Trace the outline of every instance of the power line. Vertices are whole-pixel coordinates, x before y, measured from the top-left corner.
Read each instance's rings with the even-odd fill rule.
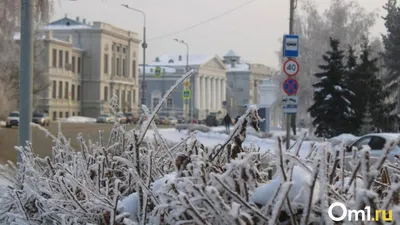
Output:
[[[180,33],[184,32],[202,25],[210,22],[217,19],[222,17],[234,11],[252,3],[258,0],[250,0],[240,5],[222,13],[216,16],[210,18],[201,22],[190,26],[180,30],[173,32],[160,36],[148,39],[148,41],[152,41],[168,37],[173,36]]]

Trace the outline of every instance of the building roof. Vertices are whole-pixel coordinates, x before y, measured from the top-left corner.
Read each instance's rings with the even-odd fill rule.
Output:
[[[224,57],[239,57],[239,55],[231,49],[232,50],[227,51],[229,52],[225,54]]]
[[[52,22],[43,28],[45,30],[59,30],[78,29],[93,29],[93,26],[85,22],[80,22],[78,17],[77,20],[74,20],[67,17],[60,19],[53,22]]]
[[[177,53],[173,54],[164,54],[160,56],[156,57],[156,58],[153,62],[149,63],[149,65],[154,66],[171,66],[169,67],[178,66],[185,66],[187,62],[186,61],[186,53]],[[211,56],[204,54],[189,54],[189,65],[201,65],[205,63],[215,56]]]
[[[245,63],[237,63],[236,62],[235,67],[231,67],[233,66],[229,63],[231,62],[228,62],[224,65],[228,68],[228,71],[234,71],[232,72],[239,71],[250,71],[249,69],[249,65]]]

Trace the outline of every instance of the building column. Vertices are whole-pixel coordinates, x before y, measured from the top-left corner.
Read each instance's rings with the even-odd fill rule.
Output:
[[[211,110],[211,78],[212,77],[208,76],[206,78],[206,96],[207,96],[205,100],[206,105],[205,105],[206,107],[205,108],[209,110]]]
[[[210,77],[211,81],[211,96],[210,100],[211,104],[210,110],[214,111],[215,107],[214,109],[215,101],[215,79],[214,77]]]
[[[226,95],[226,79],[222,79],[221,82],[222,95],[221,98],[222,96],[222,101],[228,101]],[[228,102],[227,103],[228,105]]]
[[[200,74],[197,74],[196,78],[195,76],[195,97],[196,95],[195,100],[195,108],[199,109],[200,107],[200,103],[201,99],[200,94],[201,90],[200,85]]]
[[[220,106],[222,105],[221,96],[221,80],[222,79],[218,78],[216,80],[216,108],[218,111],[221,107]]]
[[[203,109],[205,108],[206,91],[205,82],[205,78],[206,77],[202,76],[200,78],[200,90],[201,88],[200,95],[201,95],[200,100],[200,108]]]

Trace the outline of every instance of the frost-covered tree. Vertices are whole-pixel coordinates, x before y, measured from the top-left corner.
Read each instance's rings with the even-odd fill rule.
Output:
[[[358,77],[355,86],[351,89],[356,95],[356,99],[357,99],[353,108],[356,112],[356,117],[362,117],[366,110],[367,105],[371,105],[370,112],[375,126],[383,130],[390,130],[389,124],[393,124],[393,117],[389,114],[394,108],[394,104],[389,101],[389,92],[385,89],[382,81],[379,75],[379,69],[377,66],[378,58],[371,58],[372,50],[368,40],[366,38],[361,45],[360,63],[357,66],[356,73]]]
[[[374,127],[373,119],[370,110],[370,104],[367,104],[365,108],[367,108],[366,109],[363,115],[362,119],[362,123],[360,127],[359,134],[361,135],[365,135],[374,132],[375,128]]]
[[[310,114],[314,119],[313,124],[316,128],[315,134],[320,137],[330,138],[350,131],[351,128],[349,122],[354,118],[354,111],[349,100],[353,95],[348,89],[345,78],[346,74],[346,70],[343,64],[344,55],[344,51],[338,49],[340,43],[337,39],[329,38],[330,42],[331,50],[327,51],[322,57],[326,64],[319,65],[321,72],[314,74],[320,80],[314,84],[314,104],[309,109]]]
[[[400,47],[400,9],[397,5],[397,0],[388,0],[384,7],[387,13],[386,17],[382,17],[385,21],[385,26],[387,30],[387,34],[382,36],[383,40],[384,48],[384,59],[385,65],[387,70],[384,76],[384,82],[386,87],[391,93],[392,98],[397,100],[397,114],[400,110],[399,108],[400,96],[400,64],[398,63],[400,59],[400,53],[398,50]]]
[[[20,10],[20,5],[21,1],[9,0],[2,0],[0,3],[0,81],[0,101],[1,105],[0,114],[0,118],[5,116],[6,112],[17,108],[19,73],[19,61],[20,51],[19,44],[15,39],[15,34],[19,32]],[[34,13],[35,38],[34,45],[34,75],[33,79],[34,83],[33,90],[34,97],[49,86],[43,73],[47,64],[42,60],[44,55],[43,53],[44,48],[43,41],[41,37],[42,35],[37,32],[37,28],[44,24],[43,23],[48,21],[49,16],[52,11],[52,7],[53,1],[47,0],[35,0],[33,2],[35,10]]]
[[[312,120],[307,110],[313,103],[313,90],[312,85],[316,82],[316,78],[312,75],[319,71],[318,65],[323,62],[320,56],[324,54],[328,49],[329,45],[326,41],[330,36],[340,40],[343,47],[350,45],[355,47],[356,53],[359,50],[357,45],[361,42],[363,36],[368,36],[371,29],[374,25],[378,15],[375,11],[369,12],[355,0],[337,0],[331,1],[330,5],[322,14],[318,8],[318,1],[308,0],[301,0],[296,8],[295,15],[294,32],[300,36],[300,46],[299,57],[296,59],[299,63],[301,68],[297,78],[300,84],[299,90],[297,94],[298,98],[298,106],[297,121],[303,120],[311,127]],[[282,99],[285,93],[279,89],[277,101],[274,105],[277,111],[282,109]],[[282,51],[277,54],[283,64]],[[280,76],[280,82],[283,82],[285,76]]]

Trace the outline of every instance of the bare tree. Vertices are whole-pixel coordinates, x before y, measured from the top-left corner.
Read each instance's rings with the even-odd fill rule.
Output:
[[[20,49],[19,44],[16,40],[19,32],[20,10],[20,1],[10,0],[2,0],[0,3],[0,88],[1,96],[0,102],[2,106],[2,110],[0,110],[0,118],[4,117],[8,112],[17,108],[18,99],[19,75],[20,71],[19,66]],[[44,72],[46,71],[46,65],[42,59],[44,46],[40,32],[38,28],[48,21],[49,16],[52,11],[52,1],[48,0],[35,0],[34,5],[35,9],[34,14],[35,33],[34,60],[34,75],[33,79],[34,83],[33,92],[35,98],[43,91],[47,89],[48,85]]]

